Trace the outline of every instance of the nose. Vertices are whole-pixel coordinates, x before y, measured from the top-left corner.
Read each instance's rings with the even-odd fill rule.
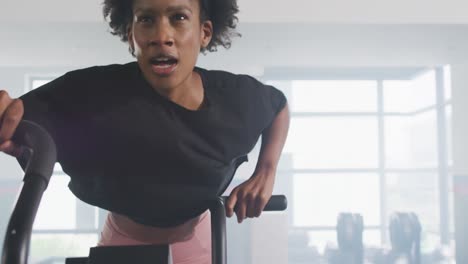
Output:
[[[158,23],[155,24],[154,29],[151,35],[150,42],[149,41],[150,46],[156,45],[161,46],[173,46],[174,44],[174,33],[172,28],[168,22],[163,20]]]

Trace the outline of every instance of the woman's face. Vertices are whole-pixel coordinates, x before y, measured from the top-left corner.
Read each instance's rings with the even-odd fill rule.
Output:
[[[139,65],[147,81],[155,88],[164,90],[168,90],[173,88],[190,84],[192,73],[201,49],[209,44],[212,34],[212,25],[210,21],[201,22],[200,15],[200,7],[199,0],[134,0],[133,9],[133,20],[129,29],[129,43],[133,49]]]

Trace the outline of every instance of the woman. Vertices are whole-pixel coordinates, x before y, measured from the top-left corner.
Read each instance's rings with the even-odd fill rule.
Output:
[[[45,127],[57,143],[58,159],[63,169],[71,178],[69,189],[81,200],[110,211],[98,245],[170,244],[174,263],[211,263],[210,218],[206,202],[224,192],[240,164],[244,162],[261,135],[262,145],[255,171],[249,179],[233,189],[226,203],[228,217],[236,213],[239,224],[247,217],[258,217],[272,193],[278,160],[287,135],[289,116],[285,96],[273,87],[264,85],[248,75],[237,75],[222,71],[210,71],[195,67],[199,52],[214,51],[220,45],[228,48],[236,25],[238,8],[235,0],[104,0],[104,13],[114,34],[129,43],[129,50],[137,61],[126,64],[94,67],[72,71],[45,85],[16,99],[11,99],[5,91],[0,91],[0,150],[21,159],[21,147],[10,141],[20,120],[31,120]]]

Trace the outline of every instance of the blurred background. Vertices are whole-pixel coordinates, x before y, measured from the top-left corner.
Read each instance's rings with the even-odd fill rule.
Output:
[[[240,13],[238,30],[243,37],[234,39],[231,49],[200,56],[198,66],[249,74],[282,90],[288,98],[291,111],[291,128],[278,170],[275,193],[287,194],[289,201],[288,211],[280,213],[265,213],[261,218],[247,221],[240,225],[233,219],[228,220],[228,260],[232,263],[254,264],[273,263],[305,264],[310,263],[443,263],[468,263],[468,252],[463,251],[468,235],[466,217],[468,210],[468,125],[465,115],[468,109],[468,2],[460,0],[433,1],[411,0],[378,1],[364,0],[341,1],[335,0],[239,0]],[[127,45],[111,34],[102,18],[100,1],[45,0],[41,1],[5,0],[0,11],[0,88],[17,97],[73,69],[133,61],[127,50]],[[63,263],[64,256],[86,256],[90,247],[97,243],[106,212],[77,200],[67,189],[69,179],[57,165],[34,225],[30,255],[30,263]],[[12,207],[21,185],[22,171],[14,158],[0,154],[0,226],[1,244]],[[258,145],[239,170],[231,188],[252,175],[259,149]]]

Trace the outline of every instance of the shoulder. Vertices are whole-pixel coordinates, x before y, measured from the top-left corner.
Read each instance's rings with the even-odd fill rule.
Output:
[[[53,105],[71,105],[85,99],[89,101],[94,98],[98,99],[113,93],[117,93],[126,81],[130,80],[131,75],[135,72],[133,70],[137,63],[129,63],[127,64],[115,64],[103,66],[96,66],[70,71],[46,84],[31,91],[20,97],[26,104],[33,104],[38,101]]]
[[[219,70],[209,70],[198,68],[197,69],[208,84],[207,87],[211,92],[218,95],[218,99],[221,100],[224,105],[233,105],[238,108],[242,108],[248,110],[250,109],[261,114],[262,110],[266,113],[277,113],[286,103],[286,98],[280,90],[272,86],[263,83],[254,77],[246,74],[235,74],[230,72]]]
[[[138,66],[136,62],[131,62],[126,64],[114,64],[98,66],[83,68],[67,72],[64,76],[67,79],[71,79],[74,81],[96,81],[111,80],[118,79],[127,78],[129,74],[133,74]]]
[[[131,80],[137,66],[136,62],[132,63],[122,64],[114,64],[102,66],[96,66],[70,71],[50,83],[50,85],[46,84],[47,88],[51,91],[72,93],[74,91],[84,95],[88,93],[92,93],[95,94],[101,91],[104,92],[110,88],[114,91],[117,91],[126,81]]]
[[[240,93],[245,93],[260,92],[265,89],[268,85],[264,84],[254,77],[246,74],[236,74],[231,72],[220,70],[209,70],[196,67],[197,70],[208,83],[209,88],[215,89],[219,91],[233,92]]]

